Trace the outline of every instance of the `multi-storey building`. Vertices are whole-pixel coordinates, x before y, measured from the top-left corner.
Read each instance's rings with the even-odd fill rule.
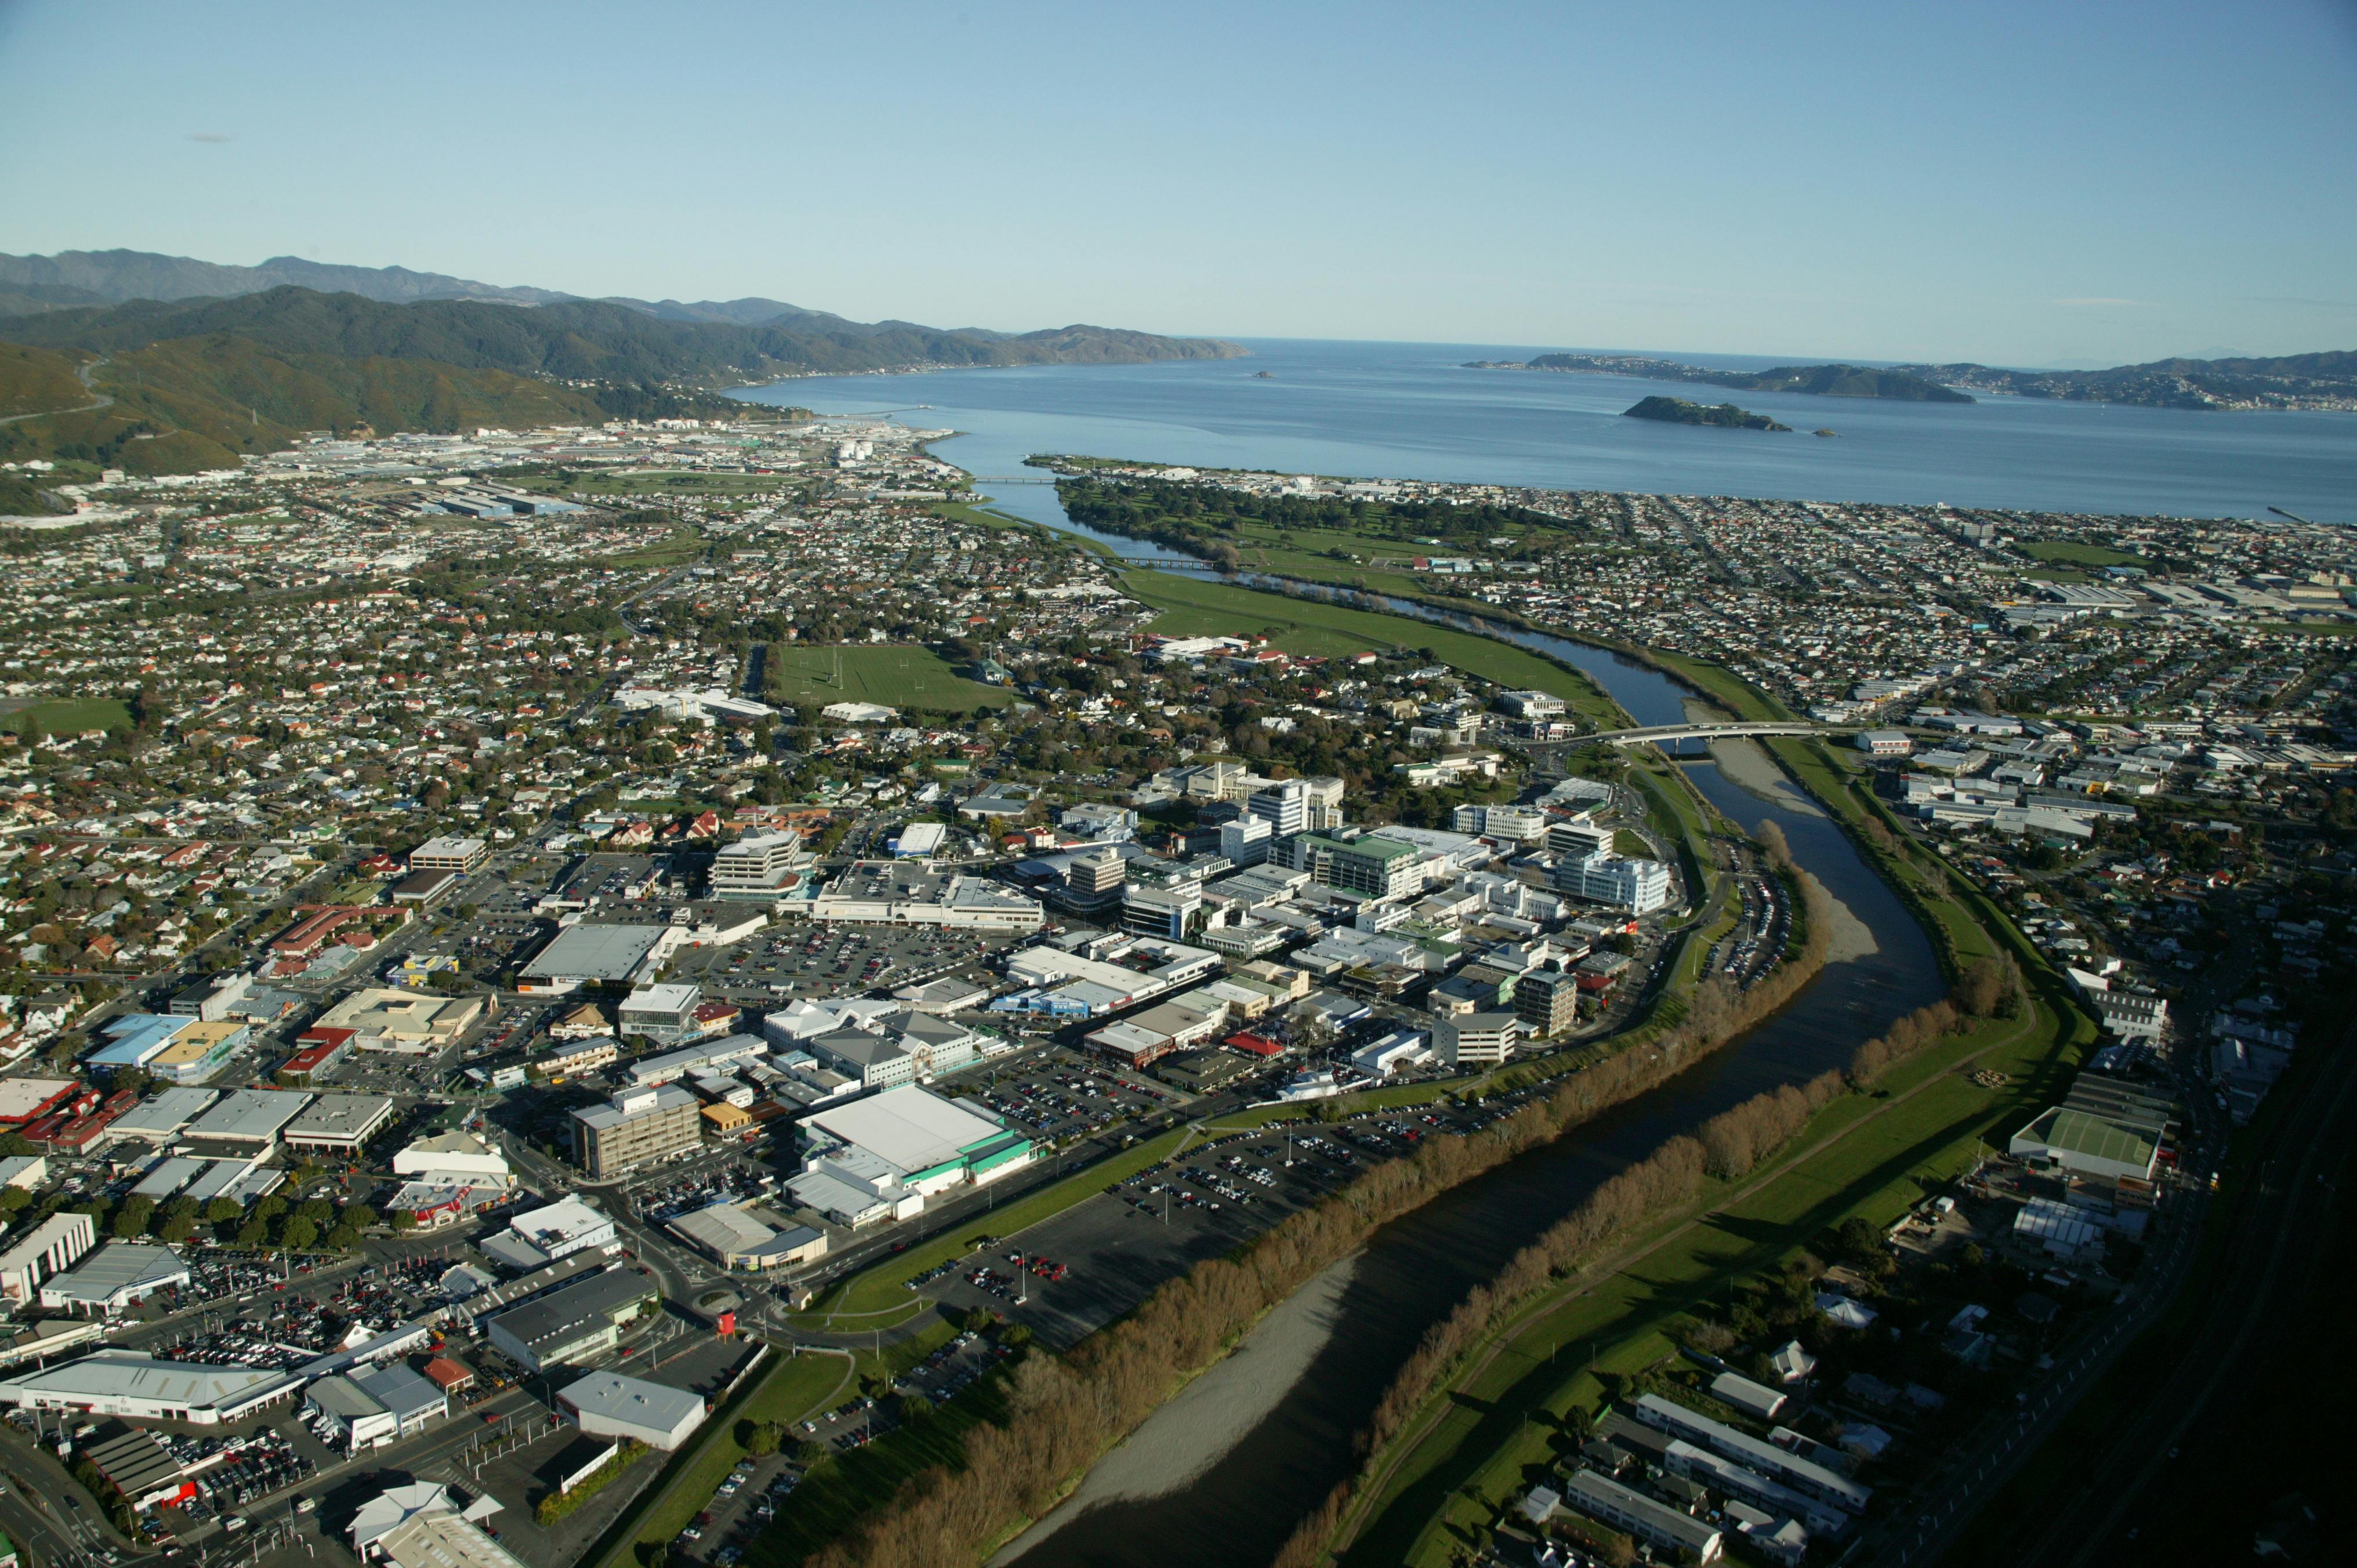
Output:
[[[576,1160],[588,1175],[603,1179],[701,1146],[699,1102],[694,1094],[675,1084],[626,1090],[606,1103],[577,1109],[572,1113]]]

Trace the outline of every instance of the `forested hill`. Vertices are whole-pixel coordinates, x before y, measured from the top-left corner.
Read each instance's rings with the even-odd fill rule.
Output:
[[[748,413],[747,405],[720,401],[718,389],[798,373],[949,365],[1128,362],[1239,354],[1230,345],[1082,326],[1010,337],[901,325],[823,332],[663,319],[627,306],[578,300],[533,307],[462,301],[387,304],[353,295],[285,287],[225,299],[133,303],[0,317],[0,341],[21,346],[0,358],[0,408],[38,416],[0,425],[0,460],[61,456],[154,474],[233,467],[241,455],[275,449],[304,430],[445,431],[683,414]]]
[[[1525,363],[1479,361],[1473,368],[1610,374],[1755,391],[1921,402],[1967,403],[1975,400],[1922,375],[1840,363],[1777,367],[1759,371],[1723,370],[1641,356],[1552,353],[1536,356]]]

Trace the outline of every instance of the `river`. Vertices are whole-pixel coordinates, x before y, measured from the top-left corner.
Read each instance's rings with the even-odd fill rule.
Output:
[[[1858,957],[1833,964],[1787,1008],[1660,1090],[1640,1097],[1562,1140],[1465,1185],[1377,1232],[1338,1290],[1328,1314],[1333,1330],[1280,1399],[1254,1401],[1258,1415],[1226,1454],[1163,1496],[1122,1498],[1080,1513],[1021,1553],[1023,1568],[1157,1568],[1170,1563],[1265,1565],[1299,1521],[1355,1464],[1351,1439],[1419,1336],[1537,1233],[1578,1205],[1598,1183],[1666,1140],[1756,1092],[1846,1064],[1855,1045],[1943,991],[1935,958],[1921,929],[1827,816],[1787,808],[1744,789],[1699,755],[1686,771],[1704,794],[1738,822],[1777,822],[1796,856],[1873,936]],[[1107,452],[1171,460],[1178,454],[1125,443],[1048,413],[1004,416],[959,411],[958,426],[973,432],[941,450],[975,473],[1016,474],[1021,456],[1033,451]],[[1680,721],[1688,693],[1652,668],[1561,638],[1491,628],[1495,634],[1561,659],[1591,675],[1642,725]],[[1071,524],[1048,486],[1009,485],[992,491],[1002,508],[1059,529],[1088,534],[1125,555],[1168,558],[1169,548]],[[853,384],[837,380],[823,400],[805,381],[761,390],[763,400],[857,408]],[[874,399],[918,378],[861,378],[855,388]],[[1371,462],[1338,471],[1397,474],[1400,467]]]

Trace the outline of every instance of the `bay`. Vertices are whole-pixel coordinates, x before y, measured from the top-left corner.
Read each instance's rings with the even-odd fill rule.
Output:
[[[797,379],[738,393],[752,402],[800,404],[831,415],[896,408],[903,423],[962,432],[939,453],[975,475],[1020,475],[1023,457],[1045,450],[1214,467],[1581,489],[2192,517],[2264,517],[2271,505],[2319,521],[2357,521],[2357,413],[2158,410],[2007,397],[1952,405],[1750,392],[1609,376],[1463,369],[1473,359],[1523,359],[1537,349],[1513,346],[1251,340],[1252,359],[1114,366],[1057,366]],[[1792,435],[1689,427],[1621,417],[1640,398],[1666,392],[1706,402],[1734,402],[1796,427]],[[993,491],[1006,509],[1047,521],[1055,503],[1037,487],[1006,486]],[[1740,368],[1763,368],[1769,360],[1690,355]]]

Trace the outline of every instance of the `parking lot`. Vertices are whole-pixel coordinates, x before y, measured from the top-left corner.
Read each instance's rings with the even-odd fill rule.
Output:
[[[739,1003],[771,1003],[787,994],[811,1001],[859,993],[876,988],[918,984],[947,975],[971,979],[985,991],[997,983],[985,972],[986,961],[1009,948],[1017,939],[920,927],[820,925],[791,918],[729,947],[689,949],[675,956],[672,966],[678,979],[703,985],[706,993]]]
[[[1058,1047],[1043,1053],[963,1074],[955,1081],[956,1090],[975,1100],[1039,1139],[1060,1142],[1107,1132],[1121,1123],[1178,1103],[1177,1093],[1134,1074],[1117,1072],[1100,1060]]]
[[[1404,1136],[1370,1128],[1368,1147],[1352,1146],[1331,1127],[1306,1134],[1296,1129],[1289,1148],[1284,1128],[1193,1144],[1178,1160],[1166,1162],[1007,1240],[978,1249],[922,1288],[952,1309],[981,1306],[1029,1327],[1045,1344],[1066,1348],[1130,1309],[1160,1283],[1197,1261],[1224,1253],[1347,1182],[1370,1156],[1409,1145]]]

